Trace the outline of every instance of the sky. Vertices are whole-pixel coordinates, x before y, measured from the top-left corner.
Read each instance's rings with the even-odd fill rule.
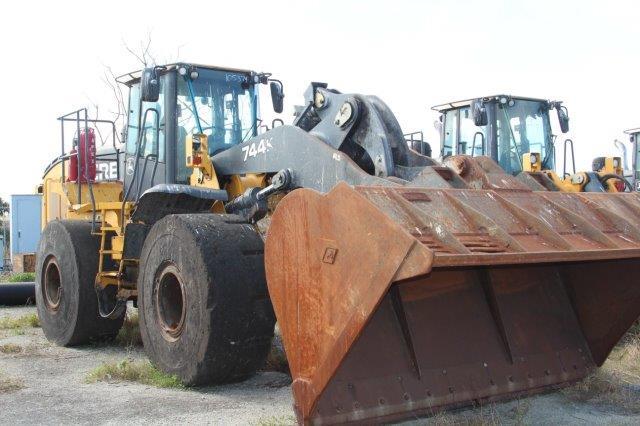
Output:
[[[45,168],[60,152],[58,115],[87,106],[94,112],[97,104],[100,118],[112,118],[117,105],[111,90],[104,80],[107,66],[117,75],[140,68],[140,63],[126,48],[137,51],[151,38],[150,52],[157,63],[179,61],[243,68],[271,72],[285,83],[285,112],[279,116],[291,123],[294,104],[301,104],[303,91],[311,81],[322,81],[343,92],[377,95],[391,107],[405,132],[423,130],[435,153],[439,151],[438,135],[433,123],[438,117],[429,107],[445,102],[500,93],[563,100],[569,110],[571,130],[567,136],[575,140],[577,169],[589,169],[594,156],[617,154],[613,140],[628,140],[622,130],[640,126],[637,77],[640,66],[640,3],[632,1],[512,1],[495,0],[473,1],[333,1],[238,1],[140,2],[112,0],[107,3],[65,1],[39,2],[26,0],[2,3],[0,14],[1,80],[0,123],[2,134],[0,157],[0,198],[16,193],[33,193]],[[268,90],[264,90],[262,116],[269,121],[276,116],[268,107]]]

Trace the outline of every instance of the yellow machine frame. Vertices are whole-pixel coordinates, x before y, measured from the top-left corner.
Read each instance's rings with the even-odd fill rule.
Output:
[[[563,192],[583,192],[586,185],[589,181],[588,175],[584,172],[578,172],[561,178],[554,170],[542,170],[541,154],[534,152],[529,152],[522,155],[522,171],[528,173],[535,173],[542,172]],[[595,172],[600,176],[612,174],[623,176],[623,171],[621,161],[619,157],[605,157],[604,166]],[[619,192],[613,180],[609,179],[607,182],[607,192]]]
[[[63,182],[63,163],[59,162],[47,171],[37,191],[43,195],[42,226],[55,219],[95,220],[96,225],[94,235],[100,236],[99,266],[95,284],[103,288],[110,285],[118,286],[118,297],[137,297],[135,284],[124,281],[123,268],[128,264],[137,264],[139,259],[125,259],[123,253],[126,224],[130,222],[135,203],[130,201],[123,202],[123,183],[118,181],[109,181],[95,182],[90,185],[73,182]],[[185,160],[187,167],[191,168],[190,185],[220,190],[220,185],[213,165],[209,156],[207,136],[203,134],[188,135],[186,141]],[[233,175],[225,187],[231,199],[242,194],[249,187],[266,187],[266,174]],[[117,270],[105,270],[105,256],[109,256],[119,265]],[[216,202],[212,208],[213,212],[224,213],[223,203]],[[78,203],[78,186],[80,190],[82,202]]]

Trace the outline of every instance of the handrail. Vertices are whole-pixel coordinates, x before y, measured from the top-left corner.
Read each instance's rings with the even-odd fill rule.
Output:
[[[566,169],[567,149],[567,145],[570,145],[572,162],[573,174],[577,173],[576,172],[575,160],[574,149],[574,145],[572,139],[567,138],[569,139],[565,139],[564,143],[563,164],[563,178],[567,176]]]
[[[475,156],[476,140],[477,136],[480,135],[481,137],[481,155],[485,155],[485,145],[486,139],[485,141],[485,136],[482,132],[478,131],[474,134],[473,139],[472,145],[471,156],[473,157]]]
[[[403,134],[404,139],[405,137],[405,142],[410,142],[410,148],[414,150],[415,152],[415,142],[420,142],[420,149],[419,151],[421,155],[424,155],[424,136],[423,131],[415,131],[417,132],[412,132],[405,134]],[[415,135],[419,135],[420,138],[414,138]]]
[[[622,155],[622,159],[623,173],[624,175],[624,171],[629,170],[628,164],[629,166],[628,159],[627,146],[621,141],[617,139],[614,139],[614,146],[620,151]]]
[[[153,186],[153,180],[154,182],[158,161],[158,154],[151,153],[146,155],[144,161],[143,165],[142,172],[136,191],[136,202],[138,202],[140,195],[140,193],[146,172],[148,162],[150,158],[154,158],[154,166],[151,177],[151,186]]]
[[[156,139],[159,144],[159,111],[155,108],[147,108],[144,113],[141,126],[138,130],[138,137],[136,142],[135,161],[134,169],[132,175],[131,181],[128,187],[126,188],[122,203],[121,212],[122,224],[123,228],[122,231],[124,231],[124,212],[127,200],[130,194],[131,189],[136,181],[136,178],[139,166],[140,150],[142,143],[142,139],[146,132],[143,132],[142,129],[145,129],[148,116],[148,113],[152,112],[155,113],[155,121]],[[140,185],[139,184],[136,195],[136,203],[140,197],[139,191]],[[145,165],[146,167],[146,160]]]
[[[112,143],[116,156],[116,161],[117,165],[116,170],[116,179],[120,181],[120,163],[119,159],[121,154],[116,143],[117,133],[116,124],[114,120],[98,119],[94,119],[88,118],[87,108],[85,107],[66,114],[59,117],[57,119],[61,124],[61,156],[57,158],[62,160],[62,181],[65,182],[65,175],[64,160],[72,157],[70,156],[65,156],[65,142],[64,123],[77,121],[77,116],[79,113],[84,112],[84,119],[83,121],[95,124],[101,123],[106,124],[111,124],[112,138]],[[75,118],[68,118],[73,115],[77,115]]]

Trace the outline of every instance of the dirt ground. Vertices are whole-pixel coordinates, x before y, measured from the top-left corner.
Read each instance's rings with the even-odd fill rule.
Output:
[[[124,359],[145,360],[145,355],[141,347],[93,346],[78,348],[61,348],[48,343],[40,328],[27,327],[19,329],[0,329],[0,346],[20,346],[18,353],[0,353],[0,379],[10,386],[0,386],[0,424],[13,424],[155,424],[276,425],[294,423],[289,378],[286,374],[268,371],[261,372],[248,381],[238,384],[198,389],[162,389],[130,382],[106,382],[86,383],[86,377],[90,371],[106,362],[119,362]],[[640,410],[601,399],[577,398],[566,392],[556,392],[534,397],[405,422],[409,425],[438,424],[485,424],[489,425],[514,424],[640,424]],[[0,318],[24,316],[35,312],[34,307],[0,307]],[[640,377],[635,376],[637,380],[626,381],[624,388],[632,398],[640,399]]]

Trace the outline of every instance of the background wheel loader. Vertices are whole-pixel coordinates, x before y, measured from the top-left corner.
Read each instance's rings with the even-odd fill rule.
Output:
[[[630,190],[631,186],[623,176],[622,163],[620,157],[599,157],[593,160],[592,171],[576,172],[573,141],[567,138],[563,145],[563,175],[556,174],[556,158],[555,137],[552,133],[550,112],[555,109],[559,127],[564,134],[570,129],[568,111],[561,101],[550,101],[542,99],[500,95],[447,103],[431,108],[441,113],[441,158],[445,159],[451,155],[488,156],[498,163],[505,171],[516,176],[535,190],[558,190],[568,192],[622,192]],[[567,164],[570,157],[572,169],[570,173]]]
[[[640,146],[638,143],[638,139],[640,136],[640,128],[634,128],[623,131],[629,135],[629,140],[631,144],[632,151],[631,160],[631,171],[630,180],[632,184],[635,191],[640,191],[640,157],[639,152]],[[620,145],[624,148],[623,153],[626,163],[626,148],[624,145]]]
[[[501,177],[503,185],[492,190],[476,189],[451,169],[409,149],[392,111],[377,97],[343,93],[313,82],[305,93],[305,103],[293,125],[281,125],[258,135],[257,85],[269,82],[275,111],[282,112],[283,84],[262,73],[188,64],[173,64],[128,74],[120,80],[131,88],[125,152],[118,152],[120,180],[93,182],[92,121],[80,111],[61,119],[62,132],[71,119],[77,141],[71,155],[65,151],[45,172],[42,188],[46,223],[37,255],[37,306],[46,337],[67,346],[116,335],[129,299],[138,305],[145,351],[161,370],[178,375],[187,384],[218,383],[246,378],[264,362],[277,317],[293,379],[294,407],[301,423],[381,422],[484,401],[542,391],[573,383],[603,363],[611,349],[640,314],[640,288],[633,281],[612,279],[611,272],[636,277],[640,271],[640,200],[637,194],[583,194],[534,192],[496,165],[491,178]]]

